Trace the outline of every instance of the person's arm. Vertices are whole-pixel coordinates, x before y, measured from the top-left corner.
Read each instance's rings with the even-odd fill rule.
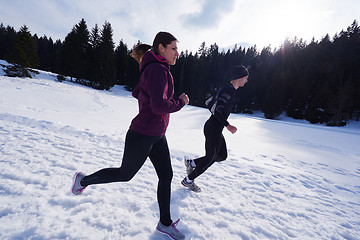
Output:
[[[228,109],[232,107],[230,101],[231,96],[227,92],[222,89],[218,91],[218,97],[215,110],[214,113],[215,118],[225,127],[229,125],[229,123],[227,120],[227,118],[231,109]]]
[[[167,71],[162,65],[153,64],[147,73],[147,83],[149,91],[150,99],[150,104],[153,112],[157,114],[172,113],[180,110],[184,106],[186,102],[179,98],[173,99],[175,98],[168,98],[168,93],[169,81],[172,81],[172,79],[168,79],[169,76]]]
[[[138,98],[138,97],[140,90],[140,83],[133,89],[132,94],[132,96],[136,98],[137,100]]]

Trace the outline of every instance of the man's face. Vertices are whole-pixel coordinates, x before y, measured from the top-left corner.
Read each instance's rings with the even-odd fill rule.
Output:
[[[246,76],[244,77],[239,79],[239,87],[243,87],[248,81],[248,76]]]

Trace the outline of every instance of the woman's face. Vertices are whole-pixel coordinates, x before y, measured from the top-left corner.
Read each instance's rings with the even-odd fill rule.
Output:
[[[162,44],[159,45],[159,49],[160,55],[162,55],[170,65],[174,65],[176,62],[176,60],[179,55],[177,45],[177,41],[172,41],[171,43],[166,46],[166,48],[164,48]]]

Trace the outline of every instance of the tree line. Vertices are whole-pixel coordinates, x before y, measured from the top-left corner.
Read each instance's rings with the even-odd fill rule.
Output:
[[[252,113],[259,110],[263,112],[266,118],[275,119],[284,111],[287,116],[297,119],[305,119],[312,123],[320,123],[332,126],[344,126],[349,119],[360,120],[360,29],[356,20],[346,29],[331,38],[328,34],[319,41],[313,40],[309,43],[297,38],[284,40],[283,44],[277,49],[273,49],[269,46],[259,50],[254,46],[247,48],[235,45],[234,49],[220,50],[216,43],[207,46],[204,41],[195,53],[186,51],[182,51],[176,63],[171,69],[174,78],[176,95],[185,91],[189,96],[191,105],[204,107],[204,102],[211,94],[230,80],[230,71],[232,67],[241,64],[248,67],[250,74],[248,83],[242,88],[237,91],[236,102],[233,113]],[[57,73],[60,81],[63,76],[70,76],[71,80],[97,89],[108,90],[116,84],[125,85],[128,90],[132,90],[138,82],[140,75],[138,64],[130,56],[131,49],[121,39],[117,47],[113,41],[113,30],[110,22],[105,22],[101,29],[96,24],[90,31],[84,19],[75,25],[64,41],[54,40],[45,36],[39,38],[36,34],[32,35],[25,25],[18,31],[9,26],[0,25],[0,58],[23,67],[40,69]]]

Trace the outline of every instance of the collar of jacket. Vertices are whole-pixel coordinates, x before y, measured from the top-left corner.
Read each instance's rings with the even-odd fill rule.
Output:
[[[147,52],[146,52],[143,57],[140,67],[140,71],[143,72],[148,65],[152,63],[159,63],[163,65],[168,69],[170,69],[170,65],[168,64],[166,60],[163,56],[154,54],[151,50]]]

